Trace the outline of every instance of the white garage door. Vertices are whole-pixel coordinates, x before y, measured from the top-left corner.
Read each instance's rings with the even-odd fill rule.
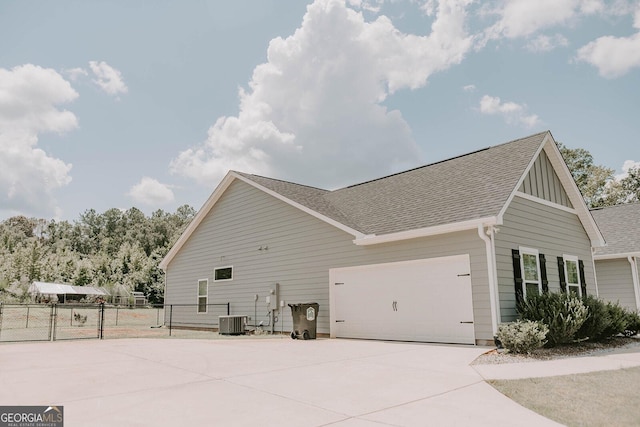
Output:
[[[473,312],[469,255],[454,256],[411,261],[342,268],[330,270],[331,302],[331,335],[335,337],[474,344]]]

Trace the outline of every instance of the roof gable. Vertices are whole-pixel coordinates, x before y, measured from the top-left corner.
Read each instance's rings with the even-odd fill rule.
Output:
[[[480,225],[501,224],[503,214],[544,149],[548,162],[555,171],[572,205],[583,205],[577,211],[593,243],[602,239],[549,131],[547,131],[457,157],[363,183],[331,191],[255,175],[232,171],[227,174],[159,266],[164,269],[233,181],[239,179],[293,206],[352,235],[356,244],[366,245],[476,228]]]
[[[610,207],[595,209],[591,211],[592,215],[601,231],[608,243],[607,246],[596,249],[595,258],[610,258],[625,257],[630,255],[635,256],[640,256],[640,203],[633,203]]]

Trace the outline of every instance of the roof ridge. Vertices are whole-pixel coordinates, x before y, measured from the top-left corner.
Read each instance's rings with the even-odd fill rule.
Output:
[[[332,191],[330,192],[353,188],[358,186],[367,184],[389,178],[395,176],[415,171],[420,169],[429,167],[472,155],[505,145],[517,142],[526,139],[536,137],[536,136],[550,132],[548,129],[547,131],[539,132],[525,137],[519,138],[499,144],[476,150],[472,152],[466,153],[431,163],[406,170],[398,172],[381,177],[354,184],[338,189]]]
[[[245,177],[249,177],[250,176],[284,183],[308,188],[325,192],[331,191],[322,188],[316,187],[310,185],[302,184],[290,181],[254,174],[248,173],[232,170],[232,172],[236,173]]]

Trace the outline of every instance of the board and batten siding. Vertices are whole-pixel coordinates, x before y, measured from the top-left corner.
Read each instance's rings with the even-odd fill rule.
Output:
[[[634,311],[639,309],[636,305],[636,299],[633,284],[632,267],[627,258],[621,258],[617,259],[595,260],[598,283],[599,296],[607,301],[618,302],[624,307]]]
[[[566,255],[576,256],[583,261],[588,294],[595,295],[596,290],[591,244],[587,234],[576,214],[528,199],[515,196],[504,215],[504,223],[500,226],[495,238],[496,259],[501,317],[502,322],[514,321],[517,317],[512,254],[512,250],[521,247],[536,249],[545,255],[549,292],[560,292],[559,276],[557,258]]]
[[[354,237],[237,179],[231,184],[167,267],[165,299],[166,304],[195,304],[197,297],[197,284],[199,279],[209,278],[209,303],[231,303],[231,314],[254,317],[254,296],[258,294],[257,321],[268,323],[266,296],[275,283],[280,283],[280,299],[288,303],[318,302],[320,306],[318,320],[318,333],[329,334],[329,269],[464,254],[470,255],[475,334],[477,339],[492,339],[490,304],[485,246],[475,230],[368,246],[358,246],[353,243]],[[217,316],[198,314],[193,306],[184,323],[202,326],[203,319],[211,325],[217,322]],[[233,265],[233,281],[213,282],[213,269]],[[292,330],[291,311],[286,305],[282,313],[277,313],[281,322],[275,324],[275,331]]]
[[[519,189],[519,191],[550,202],[571,208],[573,207],[566,192],[559,179],[548,157],[544,151],[542,151],[534,163]]]

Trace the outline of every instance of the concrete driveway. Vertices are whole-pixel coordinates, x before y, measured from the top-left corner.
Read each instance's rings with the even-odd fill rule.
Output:
[[[540,426],[557,424],[518,405],[486,384],[469,363],[487,349],[481,347],[346,340],[295,341],[287,338],[260,339],[241,338],[217,340],[160,339],[139,339],[7,344],[0,345],[0,405],[64,405],[65,426],[323,426],[328,425],[341,427],[454,425],[467,426]]]

